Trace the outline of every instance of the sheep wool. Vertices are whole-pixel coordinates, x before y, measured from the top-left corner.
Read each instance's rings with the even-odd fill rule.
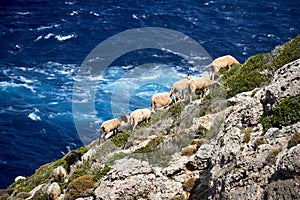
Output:
[[[213,62],[206,66],[207,67],[211,66],[212,67],[212,71],[213,75],[214,75],[220,71],[220,69],[224,68],[228,68],[236,64],[240,64],[233,56],[229,55],[226,55],[215,59]],[[213,76],[212,78],[214,78]]]
[[[188,84],[190,79],[189,73],[185,78],[185,79],[178,81],[173,84],[174,96],[175,103],[177,102],[177,98],[181,96],[180,95],[184,98],[184,94],[183,92],[188,88]]]
[[[146,120],[147,123],[151,115],[151,110],[147,108],[143,108],[145,109],[138,109],[132,112],[130,116],[131,125],[132,123],[133,125],[133,130],[134,132],[135,128],[139,122],[141,122],[145,120]]]
[[[155,110],[155,108],[158,108],[170,105],[172,102],[172,101],[171,97],[174,91],[173,87],[169,92],[157,93],[152,96],[151,106],[152,110]]]

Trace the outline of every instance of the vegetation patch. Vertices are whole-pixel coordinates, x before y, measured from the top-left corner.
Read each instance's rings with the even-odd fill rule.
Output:
[[[241,92],[250,91],[267,83],[270,81],[275,71],[284,65],[297,59],[300,58],[300,34],[294,39],[287,43],[277,52],[258,54],[249,58],[244,64],[235,65],[227,71],[221,69],[220,73],[223,75],[221,80],[227,89],[226,93],[228,97],[232,97]]]
[[[262,115],[259,120],[263,127],[264,132],[266,132],[269,128],[273,127],[277,127],[280,128],[283,126],[291,125],[300,121],[300,96],[296,96],[294,97],[289,97],[282,100],[280,102],[276,107],[274,110],[272,115],[268,116]]]
[[[51,178],[52,172],[53,170],[59,166],[64,166],[64,168],[67,164],[64,158],[62,158],[54,162],[43,165],[38,169],[36,170],[34,174],[30,176],[23,180],[20,180],[12,184],[9,188],[15,190],[17,194],[21,192],[29,192],[37,186],[43,183],[44,183]]]
[[[163,137],[155,137],[154,139],[150,140],[146,146],[144,147],[142,147],[134,151],[136,152],[133,153],[149,153],[154,152],[163,141]]]
[[[92,194],[88,194],[88,190],[91,189],[93,189],[95,185],[95,183],[93,180],[95,176],[93,175],[85,175],[78,178],[69,184],[66,194],[66,199],[76,199],[80,197],[91,195]]]
[[[188,179],[184,182],[182,186],[184,191],[190,192],[193,188],[194,186],[198,184],[199,180],[200,179],[194,178],[190,178]]]
[[[203,136],[207,135],[208,130],[203,126],[201,124],[197,129],[196,131],[196,135],[199,137],[203,137]]]
[[[127,132],[123,131],[124,132],[121,132],[117,134],[113,137],[110,139],[112,143],[118,147],[123,147],[121,146],[125,145],[128,140],[130,136],[131,135]]]
[[[197,146],[195,145],[191,145],[185,148],[181,151],[181,156],[190,156],[196,153],[197,149]]]
[[[111,157],[105,162],[105,165],[110,166],[112,166],[116,160],[119,160],[129,156],[131,155],[127,153],[119,152],[121,153],[117,153],[115,154]]]
[[[74,151],[81,154],[82,155],[84,155],[88,150],[89,149],[85,146],[83,146],[75,150]]]
[[[95,171],[93,174],[96,175],[93,177],[93,181],[96,182],[102,179],[111,169],[111,167],[106,165],[103,167],[103,169]]]
[[[300,143],[300,133],[298,132],[297,132],[293,134],[290,139],[288,144],[288,148],[290,148],[294,146],[295,146]]]
[[[252,128],[250,127],[248,127],[244,129],[244,141],[242,142],[247,143],[250,141],[251,137]]]
[[[265,163],[269,165],[273,165],[275,164],[277,155],[283,150],[280,148],[278,149],[272,149],[269,153],[266,159]]]
[[[77,168],[69,179],[70,183],[71,182],[80,177],[86,175],[88,175],[91,167],[91,163],[87,161],[84,161],[82,165]]]
[[[266,144],[266,142],[263,137],[259,137],[259,139],[258,137],[254,143],[254,148],[256,151],[258,147],[263,144]]]

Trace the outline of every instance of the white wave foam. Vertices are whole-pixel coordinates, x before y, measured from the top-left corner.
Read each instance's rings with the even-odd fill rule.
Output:
[[[25,83],[33,83],[33,81],[22,76],[19,76],[19,80]]]
[[[30,113],[28,116],[31,120],[36,121],[41,121],[40,115],[39,117],[37,114],[39,111],[36,107],[34,111],[35,112]]]
[[[138,15],[133,14],[132,17],[135,19],[140,19],[136,16]]]
[[[93,12],[90,12],[88,13],[98,17],[99,16],[101,16],[97,13]]]
[[[39,36],[34,40],[35,42],[41,40],[43,37],[44,36]]]
[[[37,32],[38,31],[46,29],[50,29],[53,28],[53,25],[49,25],[51,26],[41,26],[37,28]]]
[[[78,15],[78,11],[72,11],[70,14],[71,16]]]
[[[65,2],[66,5],[73,5],[75,3],[73,2]]]
[[[27,15],[32,13],[28,11],[29,12],[16,12],[16,14],[21,15]]]
[[[62,41],[70,39],[76,36],[74,35],[76,34],[70,34],[72,35],[68,35],[64,36],[60,35],[55,36],[56,39],[60,41]]]
[[[52,33],[48,33],[45,37],[44,35],[44,39],[48,39],[53,36],[55,35]]]

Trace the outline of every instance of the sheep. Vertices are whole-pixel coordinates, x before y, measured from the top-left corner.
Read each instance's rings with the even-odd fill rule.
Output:
[[[120,127],[122,122],[125,121],[127,124],[127,120],[128,120],[126,116],[120,116],[122,117],[112,119],[107,121],[103,122],[101,126],[100,126],[101,128],[99,140],[99,144],[100,144],[101,138],[101,131],[105,132],[104,133],[103,136],[105,140],[105,135],[106,135],[110,132],[112,131],[114,135],[115,134],[118,132],[118,128]]]
[[[219,86],[219,83],[215,81],[212,81],[208,79],[202,77],[198,77],[198,78],[193,79],[189,81],[188,86],[189,93],[190,99],[190,103],[192,103],[192,93],[198,94],[200,98],[203,98],[209,86],[213,85],[214,84],[218,84]]]
[[[145,109],[138,109],[134,111],[130,114],[130,117],[131,125],[133,125],[133,127],[132,131],[134,131],[136,126],[137,126],[138,123],[144,121],[145,119],[147,123],[151,115],[151,110],[147,108],[143,108]]]
[[[47,192],[47,199],[50,200],[58,200],[61,193],[61,190],[59,184],[56,182],[54,182],[48,187]]]
[[[155,112],[155,108],[158,108],[167,106],[171,104],[172,102],[171,96],[172,96],[174,90],[172,87],[171,90],[169,92],[157,93],[152,96],[151,107],[154,112]]]
[[[188,81],[189,83],[190,77],[188,73],[186,77],[185,78],[185,79],[178,81],[173,84],[174,94],[173,92],[174,96],[175,103],[177,102],[177,98],[179,98],[180,94],[183,95],[183,98],[184,98],[184,94],[183,94],[184,90],[186,90],[188,86]],[[179,95],[177,96],[176,94],[178,93]]]
[[[64,167],[62,166],[58,166],[58,167],[54,169],[52,175],[55,181],[59,182],[63,182],[67,176],[67,173]]]
[[[71,169],[71,165],[75,164],[77,161],[81,161],[82,160],[81,157],[82,156],[81,153],[75,152],[77,151],[73,151],[71,152],[67,155],[65,159],[67,163],[67,173],[70,173]]]
[[[236,64],[240,64],[233,56],[229,55],[227,55],[214,59],[213,62],[206,66],[206,68],[210,66],[212,67],[212,75],[211,79],[214,80],[215,78],[215,74],[219,72],[221,68],[228,68]]]

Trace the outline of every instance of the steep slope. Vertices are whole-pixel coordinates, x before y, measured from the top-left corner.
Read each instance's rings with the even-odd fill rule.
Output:
[[[173,105],[167,110],[160,111],[153,115],[149,123],[140,123],[135,132],[131,132],[131,126],[123,126],[121,132],[100,145],[97,145],[98,140],[89,145],[67,155],[58,161],[41,166],[34,175],[18,181],[13,184],[6,190],[1,191],[1,199],[46,199],[48,189],[51,183],[55,181],[52,175],[53,170],[58,166],[71,167],[66,181],[58,182],[62,193],[58,199],[210,199],[300,199],[300,58],[300,35],[292,41],[268,54],[259,55],[249,58],[245,64],[236,66],[223,74],[222,79],[225,83],[225,87],[214,88],[202,102],[195,100],[192,105],[187,102],[181,102]],[[252,77],[245,79],[249,72]],[[246,84],[251,80],[256,84]]]

